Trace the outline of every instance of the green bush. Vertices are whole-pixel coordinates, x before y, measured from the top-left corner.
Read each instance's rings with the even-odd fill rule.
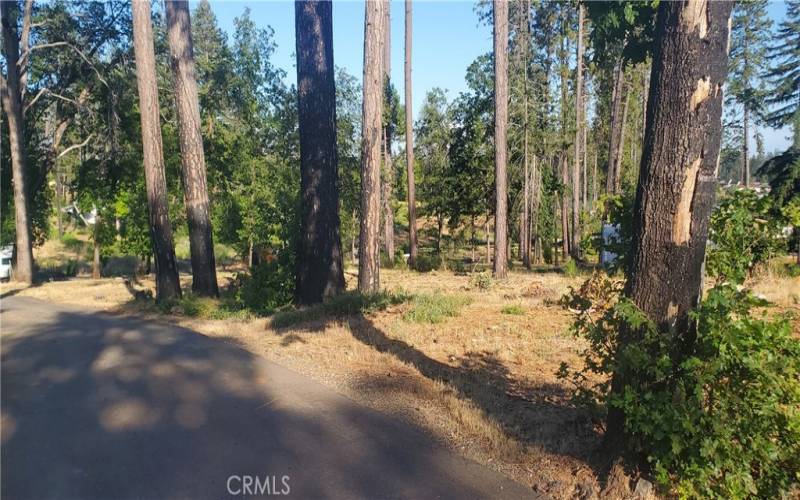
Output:
[[[800,480],[800,342],[792,337],[789,319],[757,317],[751,309],[767,305],[746,291],[740,291],[728,284],[716,286],[691,315],[697,326],[696,339],[690,345],[684,336],[659,330],[629,299],[616,300],[620,289],[606,279],[593,277],[594,284],[568,296],[564,302],[580,312],[573,327],[575,333],[589,341],[590,346],[584,353],[585,370],[601,377],[589,377],[582,371],[573,372],[563,363],[558,376],[575,383],[574,401],[602,413],[611,406],[624,414],[626,441],[631,453],[646,456],[659,483],[682,498],[779,498]],[[615,372],[624,385],[620,391],[610,392],[610,376]],[[635,332],[632,340],[622,345],[619,331]]]
[[[422,273],[433,271],[441,268],[442,262],[441,257],[436,254],[419,254],[416,261],[415,266],[415,270]]]
[[[564,264],[562,269],[565,276],[569,278],[576,278],[579,274],[579,270],[575,260],[571,259]]]
[[[285,263],[278,259],[260,264],[252,269],[250,273],[238,273],[234,279],[235,302],[240,306],[262,315],[270,314],[282,307],[290,304],[293,299],[295,280],[290,263]]]
[[[414,297],[412,308],[407,312],[403,316],[405,320],[420,323],[429,323],[433,324],[442,322],[445,318],[458,316],[462,307],[472,302],[468,297],[453,295],[429,294],[422,294]]]
[[[780,238],[780,218],[773,213],[771,199],[767,197],[760,197],[752,190],[743,189],[734,191],[723,199],[711,216],[709,237],[711,241],[707,257],[707,268],[710,274],[722,281],[726,280],[741,284],[749,276],[756,265],[766,262],[780,251],[784,243]]]
[[[525,313],[525,309],[521,305],[517,304],[505,305],[507,306],[502,307],[501,312],[502,314],[517,315],[522,315]]]
[[[353,291],[344,293],[329,299],[324,303],[304,308],[284,310],[276,313],[271,320],[271,325],[275,328],[284,328],[298,323],[317,320],[327,317],[345,317],[357,314],[365,314],[379,310],[383,310],[392,305],[400,304],[409,300],[410,296],[403,292],[391,292],[383,291],[374,294],[364,295]]]
[[[471,276],[470,281],[471,285],[476,288],[482,291],[486,291],[492,288],[493,282],[491,272],[487,271],[475,273]]]

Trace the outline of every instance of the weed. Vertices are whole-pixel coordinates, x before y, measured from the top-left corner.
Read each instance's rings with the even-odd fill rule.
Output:
[[[485,291],[490,290],[493,284],[493,280],[490,272],[488,271],[478,273],[474,274],[473,275],[470,280],[471,285],[480,290]]]
[[[525,309],[521,305],[517,304],[510,304],[512,305],[507,305],[502,308],[501,311],[502,314],[517,315],[522,315],[525,313]]]
[[[353,291],[336,296],[321,304],[303,308],[292,308],[275,313],[271,321],[271,326],[275,328],[284,328],[301,322],[312,321],[327,317],[345,317],[357,314],[364,314],[385,309],[391,305],[397,305],[408,301],[411,296],[403,292],[394,292],[382,291],[375,294],[366,295]]]
[[[420,323],[429,323],[433,324],[442,322],[445,318],[458,316],[462,307],[470,303],[471,299],[465,296],[433,294],[422,294],[414,297],[413,305],[411,309],[403,315],[405,320]]]

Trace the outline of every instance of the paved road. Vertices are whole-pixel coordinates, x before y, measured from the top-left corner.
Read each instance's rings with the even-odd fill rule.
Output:
[[[234,340],[213,339],[175,326],[102,314],[89,314],[29,298],[9,297],[0,302],[2,382],[2,495],[3,499],[92,498],[258,498],[268,491],[298,498],[530,498],[532,491],[494,472],[436,446],[415,428],[360,406],[309,379],[252,354],[236,344]]]

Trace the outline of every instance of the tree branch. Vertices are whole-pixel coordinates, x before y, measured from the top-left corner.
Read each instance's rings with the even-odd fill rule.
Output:
[[[84,142],[70,146],[58,154],[57,158],[60,158],[72,151],[86,146],[89,142],[94,134],[92,132],[86,139]]]

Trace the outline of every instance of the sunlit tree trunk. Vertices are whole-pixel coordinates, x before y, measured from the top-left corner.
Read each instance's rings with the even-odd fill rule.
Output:
[[[394,214],[392,205],[394,174],[394,169],[392,153],[393,129],[390,116],[384,126],[383,138],[384,154],[381,190],[382,188],[384,245],[389,265],[393,265],[395,252],[394,239]],[[387,4],[384,10],[383,55],[384,81],[384,89],[385,105],[392,99],[391,92],[391,0],[386,0]]]
[[[359,267],[358,288],[361,293],[377,293],[380,287],[379,268],[380,260],[379,249],[380,201],[381,136],[383,101],[383,43],[385,24],[385,9],[389,7],[384,0],[366,2],[365,6],[362,123],[361,188],[361,214],[359,238]]]
[[[24,141],[24,119],[22,105],[21,82],[18,64],[19,58],[19,40],[17,34],[17,21],[16,16],[17,2],[0,2],[0,16],[2,23],[3,52],[6,62],[7,78],[0,77],[0,93],[9,128],[9,140],[11,157],[15,215],[15,231],[16,235],[12,279],[24,283],[31,284],[33,280],[33,260],[31,240],[31,229],[29,217],[29,207],[26,177],[27,173],[27,162]]]
[[[707,2],[703,0],[691,0],[686,2],[662,2],[659,7],[657,41],[654,55],[647,115],[647,127],[635,204],[630,276],[625,292],[640,309],[661,328],[677,332],[687,348],[693,340],[694,328],[688,314],[701,298],[702,270],[708,232],[708,222],[714,202],[721,136],[722,91],[727,72],[727,43],[732,2]],[[621,412],[613,411],[609,414],[609,436],[613,439],[622,435],[624,424]],[[611,389],[620,394],[627,382],[615,375]],[[631,340],[636,331],[625,331],[620,340],[623,344]]]
[[[416,206],[415,188],[414,157],[412,100],[412,41],[413,37],[412,28],[412,0],[406,0],[405,5],[405,107],[406,151],[407,193],[409,230],[409,266],[413,269],[416,263],[418,249],[417,247]]]
[[[583,98],[583,56],[584,48],[583,39],[584,17],[584,4],[578,4],[578,32],[576,66],[576,130],[574,146],[574,153],[572,172],[572,222],[570,244],[571,256],[576,259],[580,258],[580,248],[581,232],[580,223],[581,201],[581,161],[583,157],[582,151],[584,103]]]
[[[508,259],[507,244],[507,133],[508,111],[508,3],[504,0],[494,0],[494,27],[493,31],[494,47],[495,93],[495,173],[496,195],[495,228],[494,277],[503,278],[507,276]]]
[[[134,47],[142,132],[143,154],[149,214],[149,223],[156,269],[156,294],[159,301],[180,297],[181,293],[167,201],[167,189],[165,175],[158,97],[150,4],[149,0],[133,0],[132,5]]]
[[[210,213],[200,115],[188,2],[183,0],[165,0],[171,61],[181,154],[182,176],[189,234],[192,272],[192,292],[199,295],[210,296],[218,296],[215,258]]]
[[[338,180],[338,163],[336,143],[336,126],[332,15],[332,5],[330,1],[311,0],[299,1],[295,1],[295,13],[300,149],[301,195],[301,221],[300,242],[297,258],[297,274],[296,301],[301,304],[317,303],[344,290],[344,280],[340,233]]]

